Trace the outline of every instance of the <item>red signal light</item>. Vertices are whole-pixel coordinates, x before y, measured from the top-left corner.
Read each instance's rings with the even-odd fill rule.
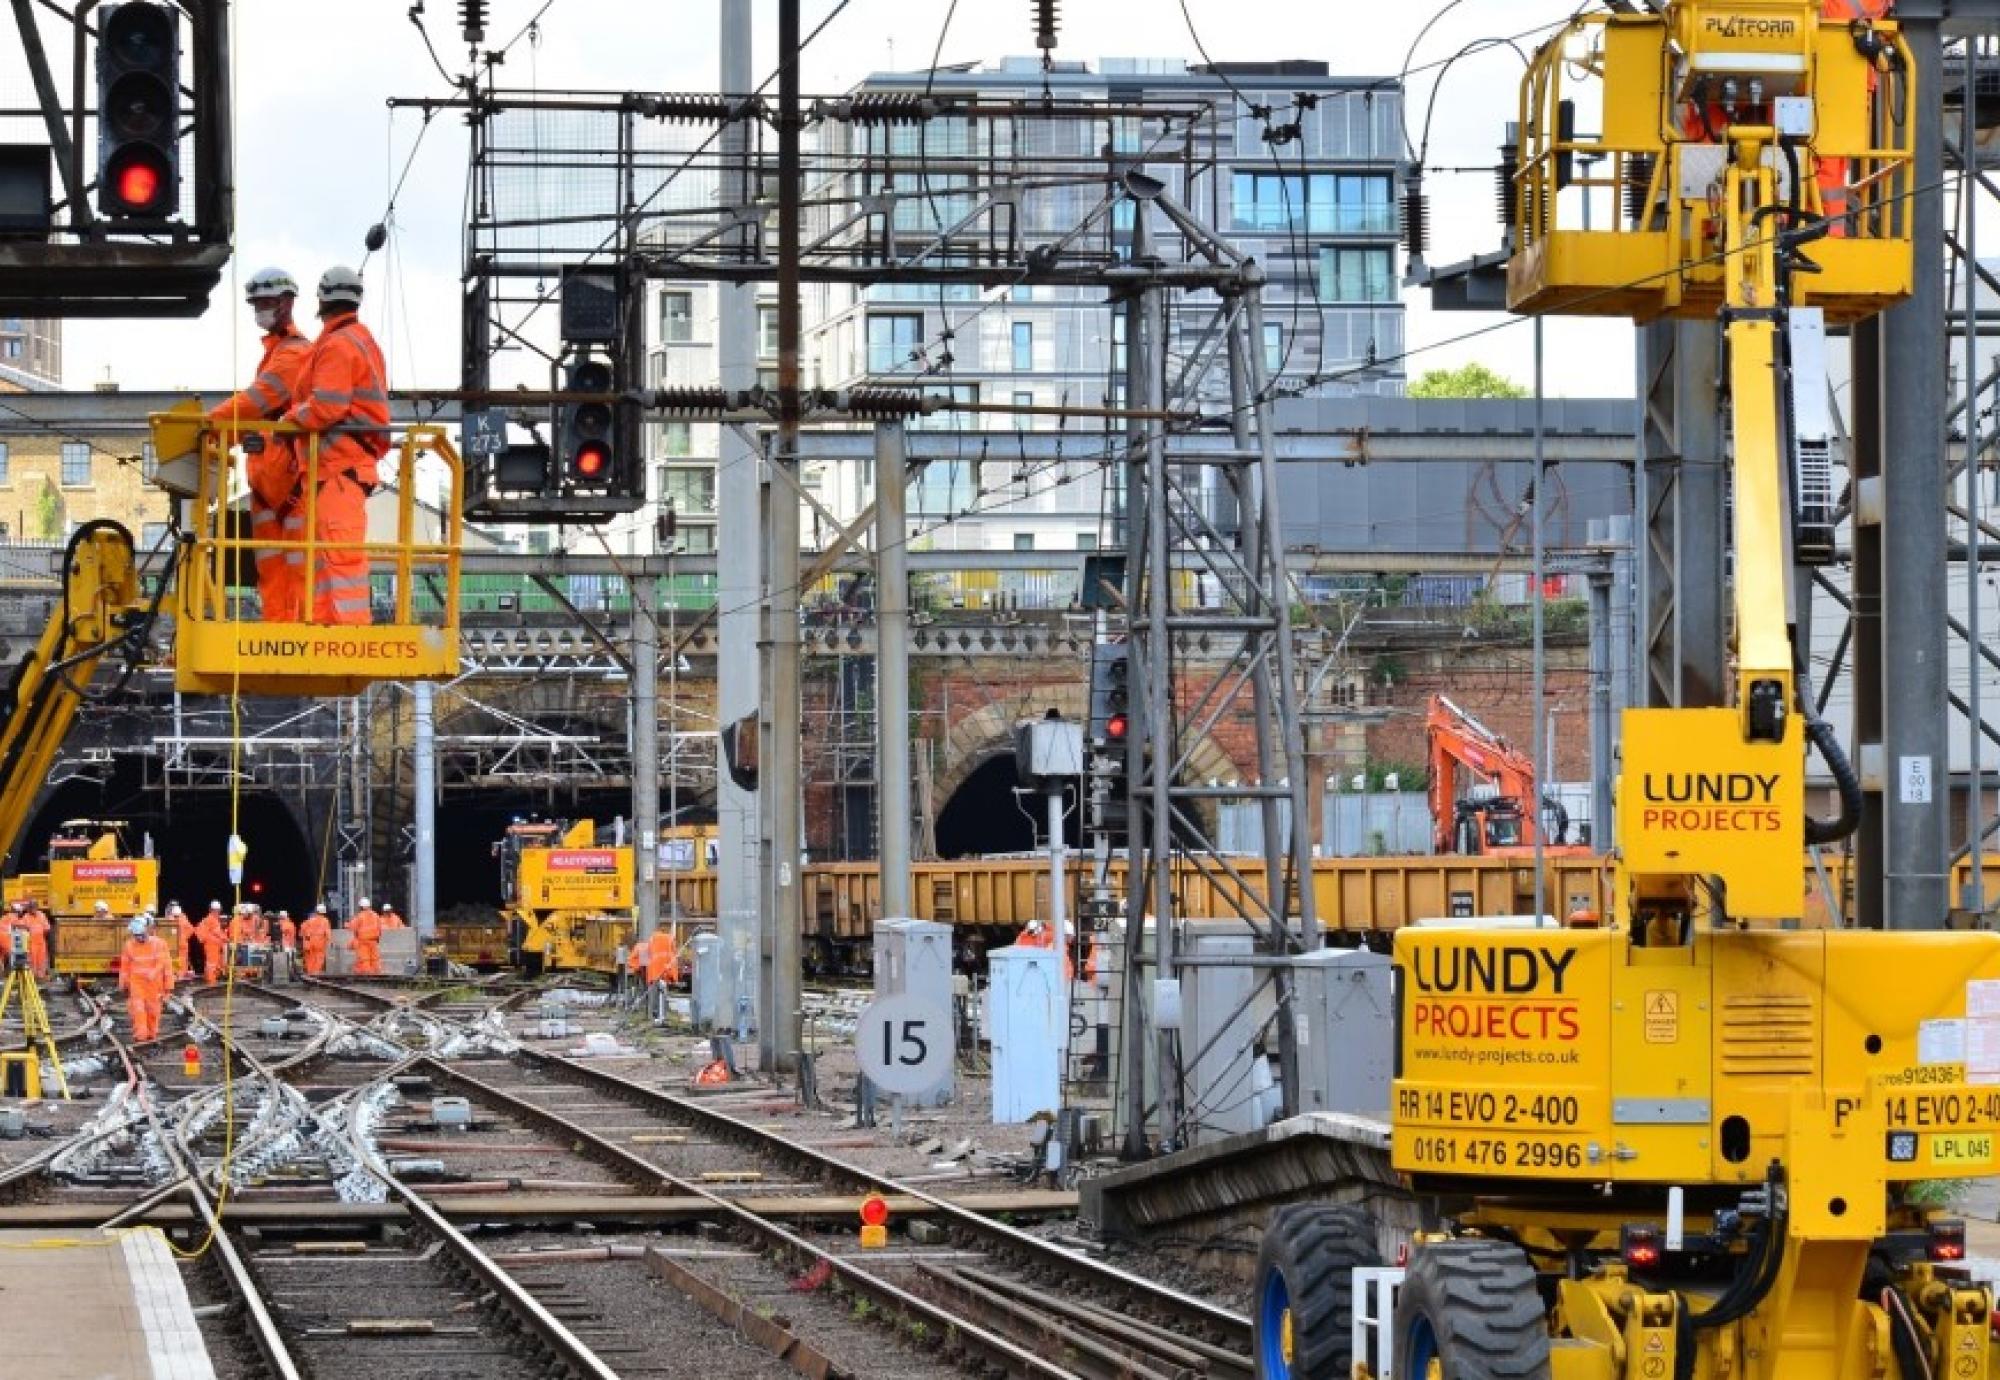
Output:
[[[1931,1222],[1927,1247],[1927,1257],[1934,1262],[1945,1263],[1963,1260],[1966,1254],[1965,1226],[1962,1220],[1943,1220]]]
[[[862,1202],[859,1209],[859,1215],[863,1226],[887,1226],[890,1215],[888,1203],[881,1195],[871,1193]]]
[[[604,475],[608,468],[610,456],[608,448],[601,443],[589,442],[580,446],[575,453],[572,468],[577,475],[586,479],[595,479]]]
[[[149,156],[142,152],[122,160],[112,171],[113,191],[119,203],[133,212],[148,212],[155,209],[165,185],[163,169]]]
[[[1109,739],[1116,741],[1122,741],[1126,738],[1129,727],[1129,720],[1127,715],[1120,713],[1114,713],[1107,718],[1106,725],[1106,734]]]

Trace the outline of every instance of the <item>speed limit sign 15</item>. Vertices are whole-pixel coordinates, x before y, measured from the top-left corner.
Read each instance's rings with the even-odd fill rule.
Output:
[[[926,1092],[941,1082],[952,1069],[953,1043],[949,1013],[915,996],[906,994],[879,998],[862,1011],[855,1034],[859,1066],[878,1089],[888,1093],[910,1095]]]

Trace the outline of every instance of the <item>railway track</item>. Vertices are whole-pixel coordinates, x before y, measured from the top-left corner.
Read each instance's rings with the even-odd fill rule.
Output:
[[[1037,1377],[1100,1377],[1249,1376],[1249,1322],[1233,1312],[1098,1262],[891,1179],[867,1172],[694,1101],[661,1093],[575,1060],[522,1050],[502,1060],[413,1060],[408,1072],[432,1079],[435,1094],[462,1095],[474,1110],[474,1128],[452,1141],[391,1139],[396,1146],[435,1152],[437,1169],[474,1178],[502,1163],[510,1173],[539,1166],[550,1191],[610,1191],[614,1185],[698,1199],[718,1226],[787,1266],[797,1278],[817,1280],[860,1302],[855,1312],[887,1321],[894,1337],[948,1348],[961,1363]],[[781,1221],[772,1200],[834,1192],[872,1192],[919,1201],[946,1230],[936,1244],[875,1255],[859,1251],[850,1232],[827,1238]]]
[[[575,1059],[522,1049],[499,1028],[530,989],[497,984],[368,983],[238,984],[229,994],[231,1099],[221,1100],[220,990],[195,989],[160,1040],[109,1055],[135,1105],[123,1124],[125,1143],[151,1157],[150,1174],[66,1189],[102,1193],[110,1226],[179,1200],[198,1240],[220,1197],[263,1213],[219,1232],[183,1270],[223,1376],[375,1380],[691,1375],[704,1369],[638,1320],[674,1319],[675,1336],[711,1336],[717,1347],[760,1342],[771,1356],[744,1355],[737,1372],[919,1377],[968,1370],[1052,1380],[1248,1376],[1249,1324],[1236,1314],[1077,1254],[684,1097],[676,1097]],[[673,1200],[593,1246],[547,1230],[487,1251],[442,1210],[462,1194],[497,1193],[551,1203],[550,1222],[575,1198]],[[874,1191],[920,1205],[943,1234],[864,1254],[848,1228],[823,1233],[784,1200]],[[178,1060],[192,1037],[210,1060],[199,1083],[183,1077]]]

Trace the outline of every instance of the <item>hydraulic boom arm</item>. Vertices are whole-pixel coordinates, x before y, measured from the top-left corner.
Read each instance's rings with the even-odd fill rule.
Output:
[[[78,528],[63,552],[62,591],[38,644],[16,665],[0,697],[0,842],[10,854],[18,851],[21,832],[77,711],[107,655],[121,652],[127,677],[143,656],[155,609],[142,601],[132,535],[116,521],[92,521]]]

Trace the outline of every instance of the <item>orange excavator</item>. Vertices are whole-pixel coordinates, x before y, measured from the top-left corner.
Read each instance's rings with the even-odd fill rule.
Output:
[[[1540,794],[1531,759],[1441,693],[1432,696],[1427,713],[1429,772],[1428,790],[1436,853],[1505,857],[1533,856],[1537,831],[1546,831],[1542,845],[1546,856],[1582,856],[1592,852],[1588,845],[1567,843],[1569,822],[1566,810],[1556,798]],[[1496,788],[1492,796],[1459,798],[1459,769]]]

